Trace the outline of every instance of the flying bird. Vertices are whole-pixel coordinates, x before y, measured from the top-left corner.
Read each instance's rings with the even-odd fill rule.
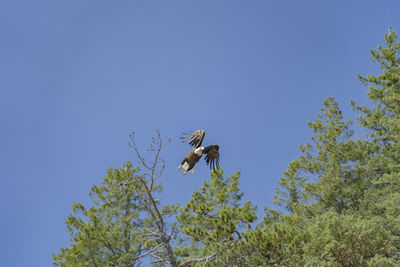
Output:
[[[183,132],[184,136],[180,138],[184,140],[181,142],[188,142],[193,148],[186,156],[182,161],[178,168],[179,171],[183,167],[185,170],[182,176],[184,176],[189,172],[194,173],[194,168],[195,164],[199,161],[203,154],[206,154],[205,159],[206,163],[210,166],[210,169],[216,167],[214,166],[219,166],[219,146],[215,144],[206,147],[202,147],[201,145],[203,141],[205,134],[205,130],[197,130],[195,131],[187,132]]]

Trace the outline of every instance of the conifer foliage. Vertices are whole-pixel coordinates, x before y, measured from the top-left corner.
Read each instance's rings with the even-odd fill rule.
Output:
[[[344,119],[338,103],[331,97],[326,99],[315,121],[308,123],[313,132],[310,142],[300,146],[300,155],[290,163],[280,180],[274,199],[279,209],[265,208],[265,216],[257,221],[256,208],[239,190],[240,172],[225,176],[222,169],[215,168],[199,189],[195,191],[185,205],[163,205],[159,199],[162,188],[159,178],[163,175],[164,163],[159,154],[165,142],[158,132],[149,149],[153,154],[152,162],[146,161],[137,147],[133,134],[131,146],[137,154],[139,165],[133,166],[130,162],[118,169],[109,169],[101,185],[94,186],[90,192],[94,204],[89,208],[79,203],[74,203],[72,208],[74,213],[66,219],[67,229],[71,237],[71,245],[53,256],[55,266],[143,266],[150,262],[153,266],[400,266],[400,43],[395,32],[390,29],[385,36],[385,45],[371,51],[372,61],[378,63],[382,73],[375,75],[359,76],[361,82],[368,87],[368,96],[371,102],[367,105],[359,105],[351,101],[353,108],[359,114],[357,124]],[[363,137],[353,133],[360,131],[357,125],[367,131]]]

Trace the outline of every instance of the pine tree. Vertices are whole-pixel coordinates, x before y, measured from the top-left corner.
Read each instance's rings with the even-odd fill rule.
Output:
[[[183,258],[182,266],[191,266],[196,262],[209,262],[209,266],[239,266],[243,264],[245,260],[243,256],[247,256],[246,251],[246,239],[243,232],[246,228],[250,228],[251,224],[257,219],[255,212],[256,208],[249,200],[242,204],[240,203],[243,195],[238,188],[240,173],[238,172],[224,179],[222,169],[216,169],[210,173],[210,181],[206,180],[200,190],[193,191],[192,198],[181,210],[177,218],[181,234],[179,252]]]
[[[62,249],[62,252],[54,257],[57,266],[130,266],[138,260],[138,257],[144,248],[139,237],[138,233],[142,227],[148,223],[141,213],[144,211],[144,207],[137,192],[137,185],[134,185],[130,180],[137,175],[138,168],[132,168],[132,164],[129,163],[119,169],[109,169],[107,177],[103,181],[102,186],[93,186],[90,194],[93,198],[94,206],[88,209],[79,203],[74,203],[73,208],[75,215],[70,215],[66,222],[71,236],[72,244],[70,248]]]
[[[367,130],[371,140],[369,146],[373,148],[373,152],[366,160],[366,167],[373,177],[371,181],[373,186],[366,196],[363,201],[363,213],[372,216],[379,216],[385,218],[385,226],[391,230],[393,241],[397,251],[392,253],[391,258],[400,259],[400,245],[399,241],[400,237],[400,155],[400,42],[396,33],[390,28],[387,34],[385,34],[385,47],[380,46],[375,50],[371,50],[372,61],[378,63],[382,73],[378,75],[369,75],[365,76],[359,75],[360,79],[364,85],[368,86],[368,96],[371,101],[371,106],[360,106],[352,102],[353,107],[361,113],[358,118],[361,126]]]
[[[144,257],[149,257],[156,264],[168,263],[172,266],[177,266],[177,260],[173,251],[172,243],[175,235],[175,227],[173,223],[167,223],[166,218],[176,213],[178,205],[161,205],[155,197],[162,189],[161,184],[156,181],[161,176],[165,166],[163,160],[158,157],[163,145],[163,140],[158,132],[148,150],[154,154],[153,161],[145,161],[137,147],[132,133],[131,138],[132,142],[131,146],[135,151],[142,166],[146,171],[142,172],[138,166],[134,168],[130,162],[119,169],[108,169],[107,176],[103,181],[102,186],[93,186],[90,194],[93,199],[94,205],[88,209],[79,203],[74,203],[73,208],[75,215],[70,215],[66,223],[71,236],[71,247],[62,249],[60,254],[53,255],[55,266],[132,266],[139,265]]]
[[[352,140],[353,130],[351,129],[352,121],[343,121],[343,116],[338,104],[333,98],[329,98],[324,101],[324,105],[321,113],[317,115],[318,119],[314,122],[309,123],[310,128],[313,130],[314,134],[311,138],[313,142],[305,145],[300,145],[301,156],[290,163],[288,169],[284,172],[285,176],[280,179],[280,186],[277,190],[275,198],[276,203],[283,205],[292,212],[297,204],[311,205],[315,209],[314,213],[320,210],[323,212],[331,208],[340,213],[347,209],[358,209],[360,199],[368,186],[368,182],[365,178],[362,166],[361,167],[360,162],[368,153],[363,142]]]

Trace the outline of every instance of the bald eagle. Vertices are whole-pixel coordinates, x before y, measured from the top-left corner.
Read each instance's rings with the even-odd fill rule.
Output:
[[[199,161],[203,154],[206,154],[205,159],[206,163],[210,166],[210,169],[216,167],[214,166],[219,166],[219,146],[215,144],[206,147],[202,147],[201,145],[205,135],[205,130],[197,130],[195,131],[187,132],[183,132],[184,136],[180,138],[184,140],[181,142],[188,142],[193,148],[182,161],[178,168],[179,171],[183,167],[185,170],[183,176],[190,172],[194,173],[194,168],[195,164]]]

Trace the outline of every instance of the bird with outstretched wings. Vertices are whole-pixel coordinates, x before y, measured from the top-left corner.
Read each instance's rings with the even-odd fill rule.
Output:
[[[205,154],[205,159],[206,163],[210,168],[214,168],[219,166],[219,146],[215,144],[205,147],[201,147],[205,134],[205,130],[197,130],[195,131],[183,132],[182,142],[189,142],[189,145],[193,147],[193,148],[186,156],[182,161],[178,169],[185,168],[184,176],[188,172],[194,172],[194,167],[198,161],[199,161],[203,154]]]

